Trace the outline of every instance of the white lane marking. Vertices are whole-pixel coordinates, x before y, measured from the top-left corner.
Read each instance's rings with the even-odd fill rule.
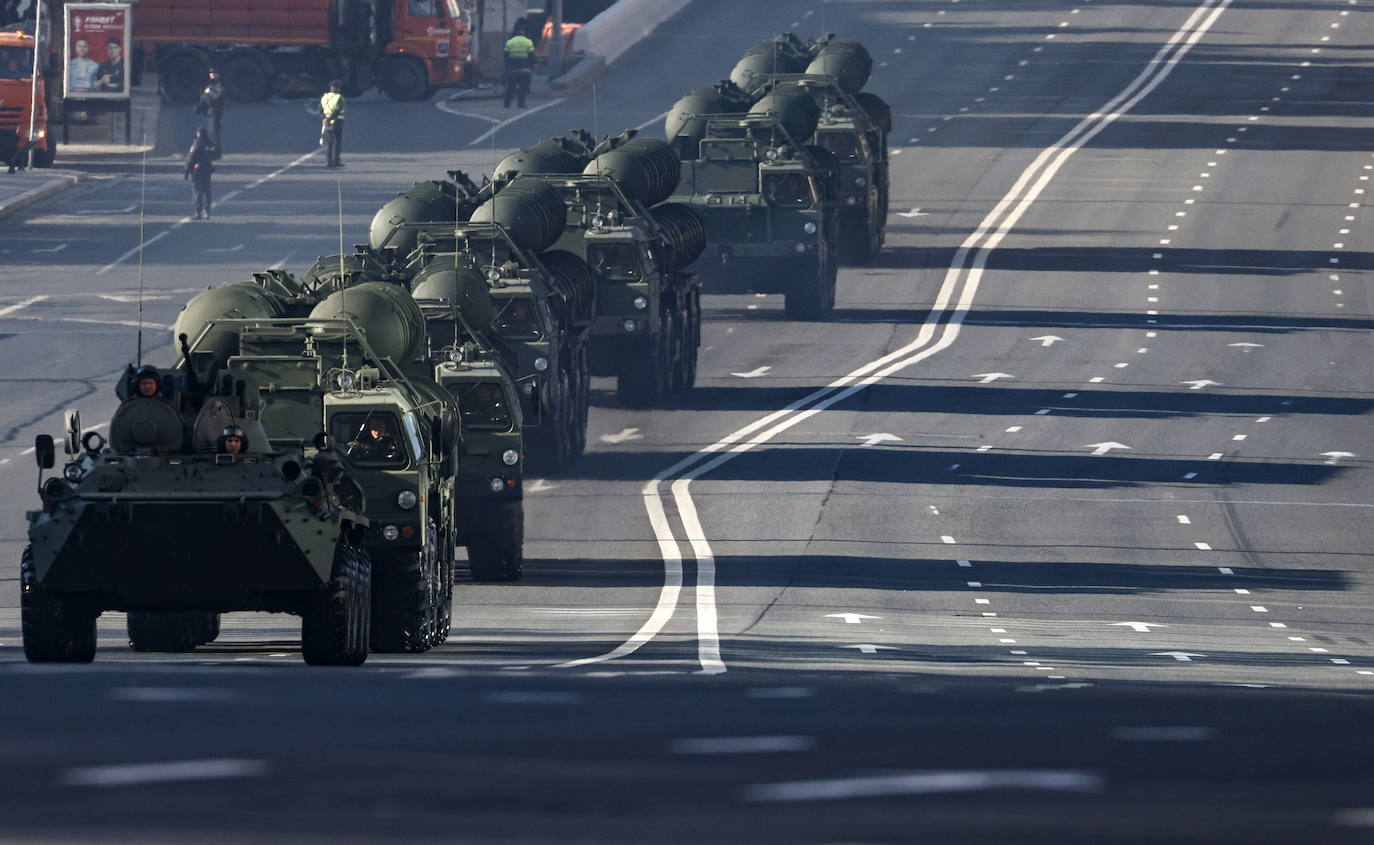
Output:
[[[145,249],[193,220],[189,217],[184,217],[162,231],[125,252],[113,261],[96,271],[96,276],[102,276],[139,253],[141,249]],[[298,157],[289,163],[245,186],[240,192],[253,189],[296,167],[323,152],[323,148],[317,148],[310,152]],[[222,198],[217,202],[211,206],[217,208],[225,202],[227,198]]]
[[[214,248],[207,248],[203,250],[203,252],[210,253],[229,253],[241,251],[245,248],[246,244],[241,243],[232,247]]]
[[[119,209],[106,210],[94,209],[89,209],[77,210],[75,213],[79,215],[93,215],[116,214],[129,213],[134,211],[139,207],[135,204]]]
[[[1204,741],[1212,738],[1214,733],[1211,728],[1196,726],[1125,726],[1112,729],[1112,738],[1120,741],[1139,742],[1172,741]]]
[[[826,618],[837,618],[841,619],[848,624],[861,624],[864,619],[881,619],[882,617],[849,612],[845,613],[836,613],[826,614]]]
[[[901,442],[903,438],[890,433],[873,433],[866,435],[856,435],[857,438],[864,439],[862,446],[867,447],[877,446],[885,442]]]
[[[1121,449],[1130,450],[1132,447],[1116,442],[1101,442],[1103,443],[1085,444],[1086,448],[1093,449],[1092,456],[1098,456],[1107,455],[1112,449]]]
[[[773,736],[684,738],[673,740],[670,747],[672,753],[687,755],[709,755],[732,754],[798,752],[810,751],[816,747],[815,738],[803,736],[778,735]]]
[[[659,633],[674,614],[682,586],[682,551],[667,519],[660,488],[663,482],[675,477],[670,489],[684,525],[694,524],[698,531],[687,530],[695,553],[707,557],[699,561],[697,598],[699,650],[703,671],[722,672],[714,607],[704,608],[704,598],[714,596],[714,560],[690,499],[690,482],[891,375],[942,352],[954,343],[976,296],[989,257],[1073,155],[1157,88],[1228,7],[1231,0],[1208,0],[1194,10],[1182,27],[1170,36],[1137,76],[1100,110],[1085,117],[1055,143],[1041,151],[1002,198],[958,248],[927,317],[913,341],[684,458],[645,483],[640,493],[664,561],[664,583],[650,619],[632,636],[609,652],[557,665],[564,668],[616,659],[633,653]]]
[[[1356,457],[1355,453],[1336,451],[1321,453],[1321,456],[1329,458],[1323,463],[1327,465],[1335,465],[1343,458],[1352,458]]]
[[[535,479],[533,483],[525,487],[525,492],[544,492],[549,490],[556,489],[559,485],[550,484],[544,479]]]
[[[965,568],[972,568],[972,563],[968,560],[957,560],[957,566]]]
[[[0,319],[23,310],[39,302],[46,300],[49,297],[45,295],[38,295],[24,299],[17,303],[0,308]]]
[[[38,248],[30,250],[33,253],[56,253],[64,250],[70,245],[67,241],[54,247],[48,248]]]
[[[1186,515],[1181,514],[1176,516],[1178,523],[1183,524],[1191,524],[1190,518]]]
[[[969,588],[980,589],[984,586],[981,581],[967,581],[966,583]]]
[[[569,692],[535,691],[493,691],[482,694],[482,698],[484,702],[499,704],[513,704],[524,705],[575,704],[581,702],[582,696],[578,694]]]
[[[863,654],[876,654],[881,650],[896,650],[895,647],[881,645],[869,644],[854,644],[842,646],[841,648],[856,649]]]
[[[1220,461],[1223,457],[1223,453],[1218,452],[1212,453],[1208,456],[1207,460],[1212,461]]]
[[[905,218],[913,218],[921,216],[928,216],[928,213],[922,212],[919,207],[913,207],[910,211],[904,212],[897,212],[897,216]],[[912,139],[913,142],[920,140],[918,139]]]
[[[771,366],[761,366],[752,371],[744,372],[736,372],[730,374],[740,378],[757,378],[763,376],[771,370]]]
[[[1219,382],[1206,379],[1197,379],[1199,380],[1184,381],[1178,382],[1182,384],[1190,385],[1190,390],[1200,390],[1209,386],[1220,386]]]
[[[1018,433],[1022,430],[1022,426],[1012,426],[1005,429],[1005,433]]]
[[[120,765],[93,766],[67,769],[61,774],[60,782],[67,786],[114,787],[153,783],[253,777],[263,776],[268,768],[266,761],[258,760],[224,758]]]
[[[757,784],[746,787],[744,794],[746,800],[752,802],[793,802],[852,799],[902,795],[939,794],[1005,789],[1018,789],[1081,792],[1099,792],[1105,784],[1101,776],[1088,772],[1068,770],[950,770],[861,777]]]
[[[1065,338],[1053,335],[1044,335],[1030,338],[1028,339],[1032,341],[1037,341],[1041,343],[1042,347],[1051,347],[1054,343],[1063,341]]]
[[[241,695],[233,690],[221,688],[187,687],[114,687],[109,692],[109,696],[112,700],[148,703],[220,702],[237,701],[241,699]]]
[[[1264,606],[1254,605],[1256,606],[1250,606],[1251,610],[1258,613],[1269,613],[1268,609]]]
[[[1218,567],[1219,573],[1225,575],[1234,575],[1234,570],[1230,567]]]
[[[1150,629],[1156,627],[1161,628],[1169,626],[1163,624],[1128,621],[1129,622],[1109,623],[1113,626],[1130,627],[1133,631],[1141,633],[1150,633]]]
[[[614,434],[602,435],[599,439],[603,442],[616,444],[638,439],[642,439],[639,434],[640,428],[625,428],[621,432]]]
[[[791,686],[787,687],[769,687],[751,688],[746,691],[746,697],[756,699],[800,699],[814,697],[816,691],[811,687]]]
[[[991,383],[1002,378],[1015,378],[1010,374],[998,372],[992,373],[973,374],[971,378],[979,379],[979,383],[984,384]]]
[[[956,541],[954,537],[950,535],[942,535],[941,538],[942,543],[947,544],[956,544]]]
[[[1175,651],[1170,651],[1168,652],[1150,653],[1154,656],[1170,656],[1178,662],[1190,662],[1195,658],[1207,657],[1203,654]]]
[[[1205,542],[1195,542],[1195,547],[1199,550],[1212,550],[1211,545]]]
[[[527,109],[511,117],[496,123],[488,130],[469,142],[469,146],[474,146],[492,137],[501,129],[517,121],[543,110],[562,103],[567,98],[558,98],[535,107]]]
[[[450,114],[461,117],[483,120],[491,124],[496,124],[500,122],[501,118],[485,115],[480,113],[463,111],[450,104],[455,100],[451,97],[436,103],[436,108]]]
[[[665,111],[639,124],[635,128],[636,130],[641,131],[662,120],[668,115],[669,111]]]

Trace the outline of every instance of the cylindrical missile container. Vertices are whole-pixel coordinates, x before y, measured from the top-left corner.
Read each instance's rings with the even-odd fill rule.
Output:
[[[418,302],[446,302],[461,311],[472,326],[479,330],[485,330],[492,320],[492,307],[488,282],[475,268],[436,263],[426,267],[414,278],[410,295]]]
[[[855,101],[864,111],[872,124],[876,126],[885,134],[891,131],[892,125],[891,109],[889,105],[878,95],[867,92],[860,92],[854,95]]]
[[[494,168],[493,179],[499,183],[523,175],[554,174],[568,174],[581,172],[582,159],[565,149],[562,139],[550,138],[521,149],[507,156]]]
[[[505,229],[515,243],[523,249],[534,252],[540,252],[552,245],[561,235],[566,222],[566,208],[559,192],[551,186],[538,180],[517,178],[474,211],[470,220],[475,223],[497,223]]]
[[[326,293],[363,282],[379,280],[384,277],[386,269],[372,253],[362,255],[356,254],[320,256],[302,277],[302,286],[308,290]]]
[[[831,40],[823,46],[805,69],[806,73],[833,77],[840,88],[851,95],[859,92],[869,79],[873,64],[871,56],[861,42],[850,40]]]
[[[771,75],[798,73],[803,71],[806,63],[804,58],[800,56],[783,41],[775,39],[768,39],[751,46],[744,56],[737,62],[730,74],[730,80],[747,92],[754,92],[764,84]]]
[[[553,276],[556,287],[569,303],[571,313],[577,320],[589,320],[593,316],[595,281],[590,269],[580,257],[566,251],[554,250],[542,254],[540,258]]]
[[[804,143],[814,134],[819,118],[819,108],[811,95],[794,85],[781,85],[771,90],[750,108],[749,115],[770,115],[783,125],[789,134],[800,143]]]
[[[400,256],[408,255],[416,244],[417,234],[413,229],[407,230],[401,228],[409,224],[433,223],[457,220],[458,206],[455,187],[452,183],[435,180],[416,184],[384,205],[375,214],[370,227],[369,242],[373,250],[385,247],[395,248]]]
[[[211,289],[197,294],[182,309],[173,328],[173,345],[179,350],[179,337],[184,333],[195,352],[212,352],[215,361],[220,364],[238,351],[238,327],[222,325],[210,326],[216,321],[230,319],[253,319],[276,318],[284,315],[285,307],[280,299],[252,282],[242,282]],[[210,330],[201,338],[208,326]]]
[[[745,106],[737,97],[726,96],[716,85],[696,89],[680,98],[673,106],[665,120],[665,135],[680,152],[683,147],[675,143],[680,140],[691,150],[696,150],[698,142],[705,136],[706,120],[700,115],[743,113]]]
[[[601,175],[613,178],[627,196],[650,206],[666,200],[676,188],[680,177],[680,159],[670,146],[663,141],[650,138],[636,138],[621,146],[602,154],[587,164],[583,172],[589,175]]]
[[[678,270],[690,265],[704,252],[706,245],[705,225],[699,216],[687,206],[675,203],[665,203],[653,207],[652,213],[663,234],[667,253],[665,263],[671,269]]]
[[[416,357],[424,344],[426,327],[424,317],[418,305],[403,288],[388,283],[366,282],[332,294],[317,304],[311,312],[310,319],[317,320],[348,318],[352,320],[377,355],[387,358],[398,365],[404,365]]]

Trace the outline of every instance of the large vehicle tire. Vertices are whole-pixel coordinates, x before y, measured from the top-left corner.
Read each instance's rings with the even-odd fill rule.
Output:
[[[96,648],[96,615],[68,599],[47,592],[35,583],[31,548],[26,546],[21,556],[21,628],[25,655],[28,661],[34,663],[57,662],[84,663],[93,661]]]
[[[204,641],[198,636],[204,632],[203,614],[194,612],[128,612],[127,617],[127,629],[130,648],[137,652],[168,652],[172,653],[189,652]]]
[[[553,399],[553,408],[544,414],[538,426],[527,431],[526,440],[531,463],[542,472],[552,472],[562,467],[569,457],[569,426],[571,418],[570,397],[566,391],[567,381],[565,374],[561,373]]]
[[[431,642],[432,647],[443,644],[448,638],[452,622],[452,612],[454,577],[454,537],[453,528],[451,527],[441,535],[436,535],[439,570],[436,621]]]
[[[839,251],[843,262],[849,265],[862,265],[871,260],[879,246],[877,232],[866,209],[843,213],[841,218]]]
[[[646,340],[637,352],[631,354],[617,377],[617,395],[622,405],[638,408],[656,406],[672,388],[672,366],[673,320],[665,315],[661,315],[658,335],[654,341]]]
[[[433,95],[434,90],[429,84],[428,75],[423,63],[412,57],[405,56],[388,59],[380,68],[378,84],[388,96],[397,101],[421,101]]]
[[[491,511],[483,514],[481,519],[474,520],[473,534],[466,539],[471,573],[474,580],[480,582],[511,582],[521,579],[523,568],[523,547],[524,525],[523,502],[517,501],[495,504]]]
[[[835,300],[836,269],[826,250],[822,249],[822,253],[814,263],[810,263],[794,274],[794,288],[785,294],[785,313],[788,318],[796,320],[823,320],[832,312]]]
[[[215,641],[220,634],[221,626],[221,614],[213,612],[197,612],[195,616],[194,631],[198,645],[204,645]]]
[[[701,345],[701,313],[699,292],[695,291],[690,295],[688,310],[689,318],[687,337],[688,368],[684,391],[694,387],[697,375],[700,345]]]
[[[587,344],[583,341],[579,345],[573,358],[574,368],[570,377],[576,400],[574,407],[573,436],[570,446],[570,454],[572,458],[580,457],[586,450],[590,403],[590,358]]]
[[[309,597],[302,610],[302,657],[311,666],[358,666],[365,662],[368,655],[371,607],[371,564],[367,551],[341,542],[336,548],[331,579],[328,585]]]
[[[256,50],[248,49],[241,49],[233,52],[223,64],[221,71],[225,94],[230,100],[241,103],[251,103],[264,101],[272,94],[274,70],[269,59]]]
[[[163,52],[159,58],[159,80],[163,93],[172,102],[187,105],[196,103],[207,83],[211,62],[209,55],[199,49],[181,48]]]
[[[428,650],[434,641],[434,632],[439,614],[438,603],[438,583],[440,579],[436,530],[431,522],[427,544],[418,551],[393,553],[382,559],[373,571],[371,644],[372,651],[382,653],[420,653]]]

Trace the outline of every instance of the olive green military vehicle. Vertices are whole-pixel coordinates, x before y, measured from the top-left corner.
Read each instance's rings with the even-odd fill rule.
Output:
[[[40,434],[35,445],[40,473],[40,509],[28,513],[29,541],[21,562],[21,611],[25,655],[33,662],[88,662],[95,656],[95,619],[106,610],[127,611],[130,645],[140,651],[186,651],[216,638],[222,612],[248,610],[295,613],[302,617],[302,657],[311,665],[359,665],[368,655],[371,562],[362,539],[369,528],[355,490],[323,440],[269,439],[258,417],[264,406],[257,383],[226,372],[209,379],[181,366],[172,375],[130,368],[116,388],[122,401],[110,422],[108,443],[96,430],[82,434],[77,412],[69,412],[65,446],[69,458],[60,475],[41,478],[55,463],[54,439]]]

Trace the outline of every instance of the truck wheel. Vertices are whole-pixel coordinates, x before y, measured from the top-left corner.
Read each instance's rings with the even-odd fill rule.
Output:
[[[658,338],[653,341],[646,340],[637,352],[631,354],[617,377],[617,395],[622,404],[629,407],[649,407],[658,403],[671,388],[671,381],[670,320],[661,320]]]
[[[850,265],[862,265],[871,260],[877,248],[875,227],[871,223],[870,217],[866,210],[856,211],[842,215],[840,227],[840,250],[843,262]]]
[[[336,549],[330,583],[308,598],[302,612],[302,657],[311,666],[359,666],[367,659],[371,602],[371,565],[367,551],[341,542]]]
[[[273,75],[269,59],[266,63],[250,50],[237,50],[229,56],[222,67],[222,76],[226,96],[233,101],[243,103],[261,102],[271,96]]]
[[[590,361],[587,343],[581,343],[573,359],[575,368],[571,376],[571,380],[577,400],[574,409],[574,436],[571,445],[571,457],[577,457],[583,454],[586,449],[590,399]]]
[[[438,557],[436,531],[431,521],[427,544],[419,551],[393,553],[384,558],[373,571],[371,649],[380,653],[420,653],[428,650],[433,641],[433,633],[438,615],[437,604]]]
[[[33,154],[33,164],[35,168],[50,168],[55,161],[57,148],[57,141],[52,137],[47,138],[47,149],[43,150],[34,149]]]
[[[796,320],[821,320],[828,316],[833,309],[835,298],[835,268],[828,255],[823,253],[817,261],[798,271],[795,276],[794,289],[785,293],[785,312],[787,317]]]
[[[171,102],[187,105],[196,103],[208,80],[208,73],[211,67],[209,56],[204,51],[183,48],[164,52],[159,61],[159,80],[164,93]]]
[[[194,631],[196,639],[198,645],[208,644],[215,641],[220,634],[221,622],[221,614],[212,612],[197,612],[195,620]]]
[[[511,582],[521,579],[523,566],[523,535],[524,524],[523,503],[518,501],[500,503],[484,514],[483,519],[475,520],[474,532],[467,543],[470,568],[473,579],[479,582]]]
[[[128,612],[127,617],[127,628],[130,647],[137,652],[190,652],[203,641],[198,638],[204,626],[200,618],[203,614],[192,612]]]
[[[694,292],[689,301],[687,343],[687,376],[684,391],[694,387],[697,374],[699,353],[701,337],[701,316],[699,295]]]
[[[25,657],[31,663],[59,662],[84,663],[93,661],[96,648],[96,615],[85,610],[72,601],[46,592],[34,582],[31,548],[26,546],[21,556],[21,625]]]
[[[426,70],[420,61],[411,57],[399,57],[388,60],[380,69],[379,85],[388,96],[397,101],[420,101],[433,95],[434,89],[430,87]]]
[[[431,645],[436,646],[443,644],[448,638],[451,629],[454,576],[454,539],[452,526],[442,537],[435,536],[439,553],[438,599],[435,625],[432,638]]]

